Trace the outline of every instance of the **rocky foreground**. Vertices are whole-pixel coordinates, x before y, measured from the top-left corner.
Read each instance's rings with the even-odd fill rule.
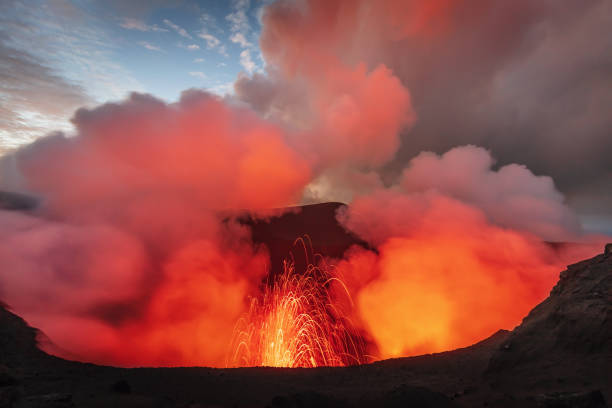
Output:
[[[255,368],[229,369],[193,368],[151,368],[123,369],[66,361],[46,354],[37,348],[38,332],[5,307],[0,305],[0,407],[307,407],[585,407],[605,407],[612,399],[612,245],[608,244],[603,254],[570,266],[561,273],[559,281],[546,300],[534,308],[513,332],[499,331],[487,339],[470,347],[444,353],[382,361],[368,365],[343,368],[294,369]]]

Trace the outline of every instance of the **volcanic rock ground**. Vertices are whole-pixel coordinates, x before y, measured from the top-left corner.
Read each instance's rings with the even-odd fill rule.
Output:
[[[409,358],[392,359],[355,367],[303,369],[261,368],[220,369],[204,368],[114,368],[68,361],[45,354],[37,346],[41,334],[4,306],[0,304],[0,407],[340,407],[606,407],[606,401],[612,401],[612,245],[607,245],[605,253],[568,267],[546,300],[534,308],[518,327],[511,332],[501,330],[473,346],[448,352]],[[254,226],[254,241],[268,242],[273,260],[293,244],[296,229],[308,234],[316,244],[313,251],[331,255],[340,254],[352,244],[364,244],[337,226],[323,223],[334,215],[339,204],[331,203],[283,215],[285,221],[274,220]],[[18,205],[11,204],[11,209],[20,209]]]

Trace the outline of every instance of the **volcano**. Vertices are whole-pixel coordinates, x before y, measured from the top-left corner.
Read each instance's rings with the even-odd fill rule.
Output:
[[[39,349],[40,344],[51,341],[4,305],[0,308],[0,407],[145,406],[170,407],[254,406],[285,407],[364,407],[368,406],[465,407],[485,406],[504,407],[605,407],[612,396],[612,245],[607,245],[604,253],[570,266],[560,274],[560,278],[547,299],[534,308],[513,331],[501,330],[469,347],[446,352],[345,367],[295,368],[250,368],[218,369],[199,367],[126,369],[68,361],[47,354]],[[329,257],[339,257],[352,245],[367,246],[364,242],[343,230],[334,219],[340,203],[329,203],[294,209],[265,221],[244,218],[243,222],[252,226],[254,242],[268,245],[273,265],[290,250],[295,237],[304,234],[310,237],[317,252]],[[29,208],[32,204],[22,205],[22,197],[17,197],[20,203],[8,207]]]

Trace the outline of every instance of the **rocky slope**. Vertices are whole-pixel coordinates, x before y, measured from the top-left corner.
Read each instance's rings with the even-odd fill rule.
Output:
[[[612,401],[612,244],[607,244],[603,254],[570,266],[560,274],[560,278],[547,299],[533,309],[496,352],[492,356],[486,375],[494,379],[499,387],[510,389],[550,391],[555,390],[575,390],[587,388],[599,389],[608,401]]]

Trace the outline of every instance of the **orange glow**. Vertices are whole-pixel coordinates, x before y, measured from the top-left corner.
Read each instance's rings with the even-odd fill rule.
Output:
[[[345,318],[339,304],[334,301],[331,289],[333,285],[345,288],[340,280],[330,275],[327,266],[316,266],[309,264],[304,273],[296,273],[294,262],[284,261],[284,272],[267,284],[262,297],[252,299],[249,311],[239,319],[234,334],[228,366],[312,367],[325,366],[345,366],[364,362],[364,344],[355,334],[349,321]]]
[[[505,118],[506,109],[493,109],[490,120],[479,102],[482,96],[504,108],[515,93],[509,85],[531,72],[520,66],[507,71],[505,62],[532,52],[515,32],[522,21],[541,21],[529,1],[507,8],[460,0],[306,0],[272,2],[263,11],[260,44],[265,70],[238,76],[233,96],[219,97],[191,88],[172,104],[138,92],[121,101],[77,110],[72,120],[75,134],[52,133],[0,160],[0,182],[41,199],[36,211],[0,211],[0,299],[53,341],[44,350],[68,359],[122,366],[272,366],[295,367],[344,366],[379,359],[442,351],[470,345],[501,329],[511,329],[547,294],[566,265],[600,252],[598,237],[588,237],[551,177],[534,174],[521,163],[504,163],[512,157],[505,142],[501,145],[503,162],[496,166],[493,152],[477,146],[458,146],[442,154],[423,151],[407,162],[407,155],[419,148],[444,149],[450,143],[482,142],[491,148],[489,122],[514,123],[514,114]],[[310,217],[288,219],[259,239],[241,219],[244,213],[260,222],[283,213],[286,206],[331,200],[347,202],[347,206],[312,223]],[[285,261],[282,273],[269,273],[270,260],[280,267],[276,245],[308,231],[326,238],[317,243],[322,251],[339,257],[335,269],[312,257],[304,240],[305,262]],[[445,117],[458,124],[466,111],[465,127],[445,136]],[[476,108],[448,115],[457,100]],[[337,220],[351,235],[334,234]],[[501,30],[485,37],[489,28],[500,24]],[[594,244],[550,246],[545,242]],[[415,132],[407,132],[419,118],[423,120]],[[338,250],[360,242],[342,254]]]
[[[559,266],[534,263],[528,266],[530,275],[538,276],[537,280],[527,280],[521,277],[519,266],[511,262],[494,264],[483,257],[488,254],[480,249],[480,243],[448,237],[437,238],[414,240],[394,238],[381,247],[380,277],[360,292],[357,301],[361,314],[377,343],[383,358],[404,356],[443,351],[467,346],[485,338],[500,328],[512,329],[532,307],[545,297],[545,291],[553,285]],[[507,237],[502,237],[510,244],[522,245],[521,237]]]
[[[375,252],[354,247],[337,266],[338,273],[351,278],[345,281],[355,301],[358,319],[377,346],[379,359],[439,352],[468,346],[489,336],[500,329],[512,330],[535,305],[544,300],[558,278],[559,271],[576,260],[593,255],[601,246],[584,245],[573,250],[557,251],[533,235],[492,225],[481,210],[437,193],[405,194],[394,192],[383,192],[353,201],[344,224],[377,243]]]

